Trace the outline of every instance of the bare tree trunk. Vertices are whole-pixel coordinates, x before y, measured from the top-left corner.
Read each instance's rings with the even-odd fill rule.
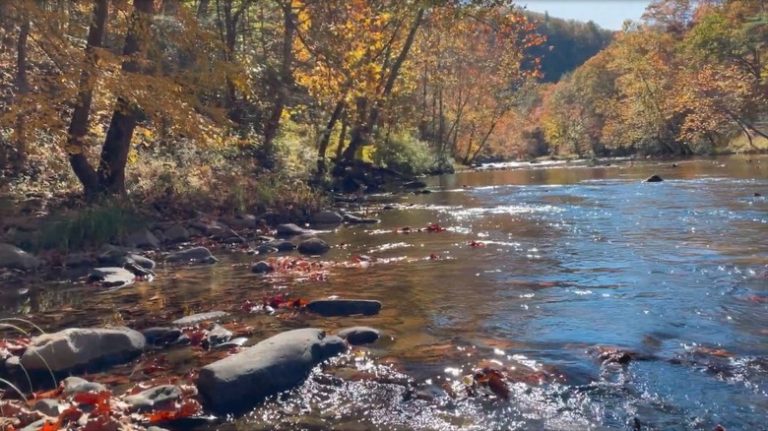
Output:
[[[292,7],[291,2],[284,2],[280,1],[279,4],[283,11],[284,24],[280,70],[276,78],[275,85],[277,89],[274,99],[274,104],[270,115],[264,127],[264,133],[263,152],[265,159],[261,161],[266,163],[266,167],[270,168],[274,165],[272,159],[274,152],[274,140],[278,132],[282,115],[289,96],[289,89],[293,82],[292,68],[293,64],[293,43],[296,31],[296,23]]]
[[[354,160],[359,149],[369,142],[371,133],[378,122],[383,101],[389,96],[399,75],[400,70],[406,59],[413,44],[417,32],[421,24],[425,11],[423,7],[417,11],[416,16],[407,36],[402,49],[397,58],[393,64],[382,93],[380,97],[373,103],[368,118],[364,120],[353,128],[351,140],[349,146],[344,150],[343,157],[345,161],[350,162]]]
[[[16,93],[16,99],[17,103],[24,103],[24,97],[29,93],[29,85],[27,76],[28,58],[28,52],[27,48],[31,24],[28,12],[24,11],[22,13],[19,37],[17,41],[17,56]],[[20,108],[18,112],[16,122],[15,137],[16,153],[14,159],[14,163],[15,171],[18,172],[22,170],[26,162],[27,154],[25,122],[25,113],[26,109]]]
[[[327,148],[330,142],[331,134],[336,124],[341,117],[345,106],[344,98],[343,98],[337,102],[333,112],[321,136],[318,147],[317,164],[317,171],[318,175],[323,175],[327,172],[326,161],[326,154]]]
[[[140,113],[139,108],[124,98],[119,97],[110,124],[101,153],[101,160],[97,174],[99,179],[99,186],[102,192],[113,194],[125,194],[125,168],[132,138]],[[151,16],[154,11],[153,0],[133,0],[134,7],[123,52],[125,59],[122,66],[123,72],[136,73],[140,72],[140,66],[134,57],[144,49],[149,37]]]
[[[207,18],[208,16],[209,8],[210,4],[210,0],[200,0],[197,7],[196,15],[198,20],[202,20]]]
[[[347,112],[345,109],[342,113],[342,119],[341,117],[342,126],[339,134],[338,143],[336,150],[336,161],[339,162],[342,157],[347,130],[348,126],[347,117]]]
[[[109,7],[109,0],[95,0],[92,21],[89,28],[85,53],[85,60],[79,82],[79,92],[68,131],[67,150],[69,161],[72,168],[82,185],[86,196],[92,196],[98,190],[98,177],[93,167],[89,162],[85,153],[85,146],[83,140],[87,133],[95,83],[95,70],[98,58],[98,50],[102,45],[105,33]]]

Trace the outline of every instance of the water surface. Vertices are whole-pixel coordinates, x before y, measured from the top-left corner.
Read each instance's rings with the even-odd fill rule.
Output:
[[[382,221],[379,225],[346,227],[320,235],[336,246],[323,260],[343,262],[365,255],[376,261],[367,267],[331,268],[326,280],[268,280],[250,273],[246,264],[255,257],[220,251],[225,259],[215,266],[194,268],[161,268],[155,281],[112,292],[94,292],[92,287],[75,284],[42,283],[21,296],[6,292],[2,298],[3,315],[27,315],[48,328],[120,322],[139,327],[174,319],[185,313],[218,309],[236,310],[243,301],[283,292],[310,299],[331,295],[382,300],[384,307],[379,316],[329,319],[308,315],[274,316],[236,312],[236,318],[255,328],[254,341],[282,330],[313,325],[331,330],[357,323],[380,328],[386,336],[374,346],[356,351],[310,379],[304,386],[262,406],[222,428],[256,429],[362,429],[485,430],[490,429],[707,430],[721,424],[730,430],[768,430],[768,199],[768,157],[731,158],[676,162],[621,163],[600,167],[549,165],[469,172],[429,179],[433,194],[380,197],[394,209],[371,206]],[[449,397],[441,387],[460,387],[462,376],[488,359],[522,370],[508,401],[485,396]],[[595,351],[601,348],[621,348],[641,357],[625,366],[602,364]],[[435,222],[449,230],[441,233],[397,233],[401,227],[420,228]],[[662,184],[640,182],[654,172],[667,179]],[[472,240],[485,247],[470,247]]]

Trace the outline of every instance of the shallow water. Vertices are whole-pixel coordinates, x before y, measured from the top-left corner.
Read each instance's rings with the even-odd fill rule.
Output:
[[[255,257],[220,251],[225,260],[215,266],[192,268],[161,268],[155,281],[112,292],[94,292],[92,287],[76,284],[41,283],[18,295],[9,285],[0,298],[3,316],[24,315],[51,329],[62,326],[119,323],[140,327],[174,319],[186,313],[219,309],[236,310],[245,299],[256,300],[279,291],[310,299],[333,295],[381,300],[385,305],[379,316],[330,319],[307,315],[287,316],[235,313],[236,317],[256,329],[253,342],[281,330],[312,325],[332,329],[359,323],[380,328],[386,336],[371,348],[359,349],[321,371],[300,388],[255,409],[250,415],[219,427],[245,429],[422,429],[426,430],[547,429],[708,430],[720,423],[729,430],[768,430],[768,157],[729,158],[677,162],[621,164],[600,167],[547,165],[471,172],[429,179],[433,194],[380,197],[395,209],[372,208],[382,220],[380,225],[347,227],[320,234],[336,247],[323,260],[346,261],[364,254],[377,260],[368,267],[330,268],[327,281],[263,279],[239,264],[252,262]],[[455,385],[481,361],[490,359],[521,370],[521,378],[510,386],[510,400],[479,396],[450,398],[439,387]],[[623,348],[643,357],[626,365],[602,365],[593,352],[598,346]],[[449,230],[441,233],[395,233],[401,227],[419,228],[435,221]],[[654,172],[667,180],[661,184],[640,182]],[[469,247],[470,241],[481,241],[486,247]]]

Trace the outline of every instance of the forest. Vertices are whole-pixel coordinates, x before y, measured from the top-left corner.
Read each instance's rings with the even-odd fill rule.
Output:
[[[677,156],[766,150],[768,16],[761,0],[654,0],[640,22],[627,22],[623,30],[612,34],[591,23],[570,22],[526,11],[510,1],[333,1],[293,0],[85,1],[3,1],[0,16],[0,161],[3,190],[14,194],[43,191],[58,196],[80,194],[91,199],[130,192],[149,202],[191,202],[215,195],[216,205],[231,208],[304,200],[317,189],[355,190],[373,185],[352,175],[361,166],[382,168],[401,176],[446,172],[485,160],[534,159],[538,157],[583,158],[617,155]]]

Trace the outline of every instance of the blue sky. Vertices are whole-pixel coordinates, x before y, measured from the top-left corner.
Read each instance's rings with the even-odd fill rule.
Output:
[[[548,12],[550,16],[568,19],[573,19],[585,22],[591,20],[602,27],[611,30],[620,30],[625,19],[639,20],[649,2],[648,0],[524,0],[518,0],[517,3],[522,6],[527,6],[528,10],[539,12]]]

